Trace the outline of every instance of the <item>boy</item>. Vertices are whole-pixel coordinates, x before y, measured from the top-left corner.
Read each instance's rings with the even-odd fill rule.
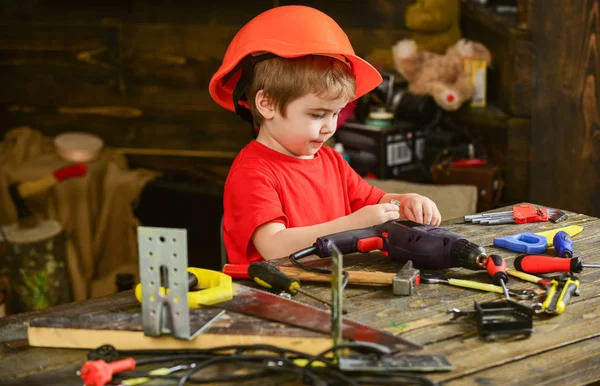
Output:
[[[323,144],[334,134],[340,110],[350,101],[358,98],[376,87],[383,80],[377,70],[356,55],[346,35],[335,21],[320,11],[306,6],[284,6],[271,9],[255,17],[238,32],[225,53],[223,64],[211,80],[209,90],[214,100],[222,106],[237,113],[257,128],[258,134],[239,154],[232,165],[225,184],[223,234],[229,261],[234,264],[248,264],[254,261],[284,257],[313,244],[318,236],[375,225],[402,217],[416,222],[438,225],[441,219],[437,206],[428,198],[415,194],[390,194],[371,186],[357,174],[339,154]],[[392,199],[399,201],[401,206],[390,203]]]

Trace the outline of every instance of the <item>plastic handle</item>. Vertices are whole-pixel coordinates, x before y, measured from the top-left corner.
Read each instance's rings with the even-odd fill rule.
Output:
[[[543,279],[537,276],[531,275],[527,273],[518,271],[517,270],[507,269],[506,272],[510,275],[526,281],[538,284],[542,284],[546,279]]]
[[[248,273],[248,269],[249,265],[235,264],[225,264],[223,267],[223,273],[235,279],[250,279],[250,275]]]
[[[294,278],[290,278],[276,267],[264,262],[254,262],[248,268],[248,274],[253,280],[262,286],[267,288],[271,288],[278,291],[285,291],[294,294],[297,292],[296,288],[299,287],[299,280]]]
[[[573,256],[572,247],[573,249],[573,241],[571,237],[566,232],[560,231],[562,232],[557,232],[553,239],[553,244],[557,253],[557,256],[565,258],[572,258]]]
[[[53,172],[54,178],[58,181],[62,181],[69,178],[74,177],[78,177],[86,175],[86,164],[82,163],[77,163],[55,171]]]
[[[565,284],[556,305],[556,312],[559,314],[565,310],[566,306],[570,301],[571,297],[576,294],[579,288],[579,281],[569,278]]]
[[[565,272],[572,272],[572,266],[571,261],[575,259],[565,259],[539,255],[526,255],[518,257],[514,262],[514,265],[517,270],[528,273],[542,273]]]
[[[504,291],[502,287],[490,284],[481,283],[473,281],[456,279],[448,279],[448,283],[451,285],[456,286],[467,288],[476,289],[489,292],[493,292],[497,293],[504,294]]]
[[[508,281],[508,276],[506,272],[506,262],[501,256],[497,255],[490,255],[487,260],[486,267],[487,273],[493,278],[494,284],[502,286],[502,280],[505,285]]]

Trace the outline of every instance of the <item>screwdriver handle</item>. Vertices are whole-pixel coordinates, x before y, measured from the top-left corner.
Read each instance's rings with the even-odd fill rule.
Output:
[[[569,234],[563,231],[561,231],[556,233],[553,239],[553,244],[555,249],[557,253],[557,256],[565,258],[573,258],[573,241]]]
[[[573,295],[579,294],[579,280],[575,280],[570,277],[565,284],[556,305],[556,309],[559,314],[563,312],[570,300]]]
[[[455,286],[474,289],[490,292],[493,292],[503,294],[504,292],[503,287],[499,286],[469,280],[455,279],[448,279],[448,284]]]
[[[524,255],[526,256],[521,256],[515,259],[514,265],[517,270],[528,273],[542,273],[565,272],[581,272],[584,267],[580,258],[555,258],[550,256],[536,255]]]
[[[501,286],[508,282],[508,275],[506,272],[506,262],[501,256],[497,255],[490,255],[487,260],[486,265],[486,269],[488,273],[493,279],[494,284]]]
[[[297,294],[297,290],[300,286],[300,281],[297,279],[289,277],[275,266],[269,264],[264,262],[254,262],[248,266],[248,274],[255,282],[264,287],[273,289],[277,291],[284,291],[293,294]]]

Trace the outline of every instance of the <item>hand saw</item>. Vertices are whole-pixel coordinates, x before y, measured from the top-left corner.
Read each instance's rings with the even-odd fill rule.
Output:
[[[261,318],[327,334],[331,333],[331,312],[292,300],[286,299],[267,292],[232,282],[230,277],[220,272],[196,268],[188,268],[191,288],[196,289],[188,291],[188,307],[193,308],[200,308],[204,306],[210,306]],[[345,318],[343,318],[342,335],[348,339],[377,343],[388,347],[394,351],[409,351],[423,348],[424,346]],[[139,283],[135,292],[138,301],[142,300],[142,287]]]

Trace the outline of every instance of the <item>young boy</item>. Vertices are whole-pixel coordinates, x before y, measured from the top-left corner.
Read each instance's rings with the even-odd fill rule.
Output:
[[[222,65],[210,81],[209,90],[214,100],[222,106],[237,113],[257,127],[258,135],[236,157],[226,181],[224,195],[224,239],[229,262],[236,264],[247,264],[258,260],[285,257],[298,250],[311,246],[318,237],[333,233],[376,225],[391,220],[403,218],[422,223],[439,225],[441,218],[436,205],[428,198],[415,194],[390,194],[371,186],[356,173],[341,156],[329,147],[322,145],[335,133],[339,111],[348,103],[375,88],[382,81],[378,71],[356,55],[346,35],[335,21],[320,11],[306,6],[283,6],[271,9],[257,16],[239,31],[227,49]],[[389,202],[393,199],[400,201],[400,206]]]

